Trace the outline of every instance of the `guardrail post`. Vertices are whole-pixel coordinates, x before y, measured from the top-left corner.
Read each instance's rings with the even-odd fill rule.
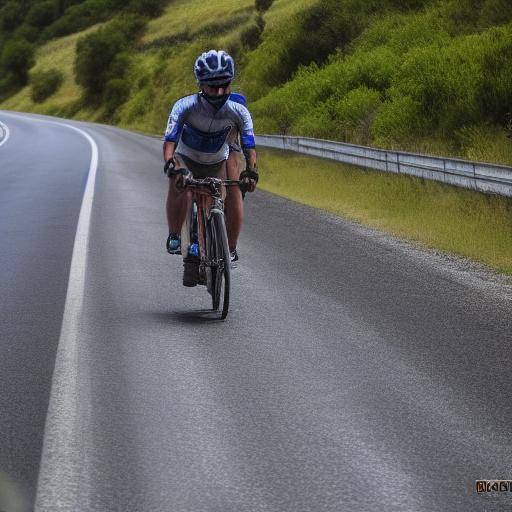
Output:
[[[386,172],[389,172],[388,165],[388,153],[386,150],[385,156]]]

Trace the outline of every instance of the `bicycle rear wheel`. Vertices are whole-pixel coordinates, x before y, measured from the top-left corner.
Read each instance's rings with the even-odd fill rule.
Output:
[[[221,312],[221,319],[225,319],[228,313],[230,292],[230,256],[226,229],[223,212],[216,210],[212,210],[210,220],[212,258],[213,264],[212,269],[212,305],[214,310]]]

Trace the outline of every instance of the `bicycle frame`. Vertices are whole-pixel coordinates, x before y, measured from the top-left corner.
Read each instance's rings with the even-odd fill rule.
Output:
[[[198,210],[197,214],[198,234],[201,261],[206,262],[207,258],[206,249],[208,241],[206,238],[206,224],[210,218],[213,210],[224,212],[225,186],[239,186],[239,181],[235,180],[223,180],[219,178],[207,178],[203,179],[189,179],[185,187],[193,189],[192,202],[196,202]]]
[[[220,318],[225,319],[228,313],[230,289],[230,256],[224,214],[224,199],[226,195],[225,187],[233,185],[239,186],[239,182],[234,180],[225,180],[211,177],[200,180],[188,179],[185,183],[185,187],[192,189],[192,205],[197,204],[197,215],[195,219],[192,213],[188,218],[192,223],[184,227],[185,233],[191,234],[194,241],[196,236],[199,247],[199,274],[212,298],[213,311],[221,311]],[[193,228],[197,226],[197,232]]]

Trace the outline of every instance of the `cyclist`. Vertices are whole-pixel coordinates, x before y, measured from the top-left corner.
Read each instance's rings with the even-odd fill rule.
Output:
[[[174,105],[170,113],[164,139],[163,151],[165,163],[164,170],[170,179],[168,196],[166,205],[169,234],[166,244],[167,251],[171,254],[182,254],[184,258],[184,270],[183,285],[194,286],[198,284],[199,278],[197,254],[190,253],[189,248],[182,248],[180,233],[190,206],[190,193],[182,189],[188,175],[198,178],[209,176],[231,179],[240,179],[245,190],[253,192],[258,180],[255,145],[252,118],[244,103],[244,96],[232,94],[230,87],[235,74],[234,60],[224,51],[209,50],[197,58],[194,67],[194,73],[201,92],[180,99]],[[243,216],[243,206],[241,192],[237,187],[228,187],[226,201],[226,224],[232,261],[238,259],[236,247]],[[238,137],[246,160],[246,169],[240,174],[236,153]]]

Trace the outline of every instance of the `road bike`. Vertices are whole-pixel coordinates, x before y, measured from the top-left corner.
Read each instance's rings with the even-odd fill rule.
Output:
[[[240,186],[240,182],[236,180],[225,180],[213,177],[201,179],[187,178],[184,183],[184,188],[192,189],[193,193],[191,209],[182,230],[182,247],[187,247],[193,243],[198,243],[199,249],[199,270],[200,284],[205,284],[208,292],[211,296],[213,310],[219,313],[220,319],[226,319],[229,309],[231,274],[231,262],[224,213],[225,186]]]

